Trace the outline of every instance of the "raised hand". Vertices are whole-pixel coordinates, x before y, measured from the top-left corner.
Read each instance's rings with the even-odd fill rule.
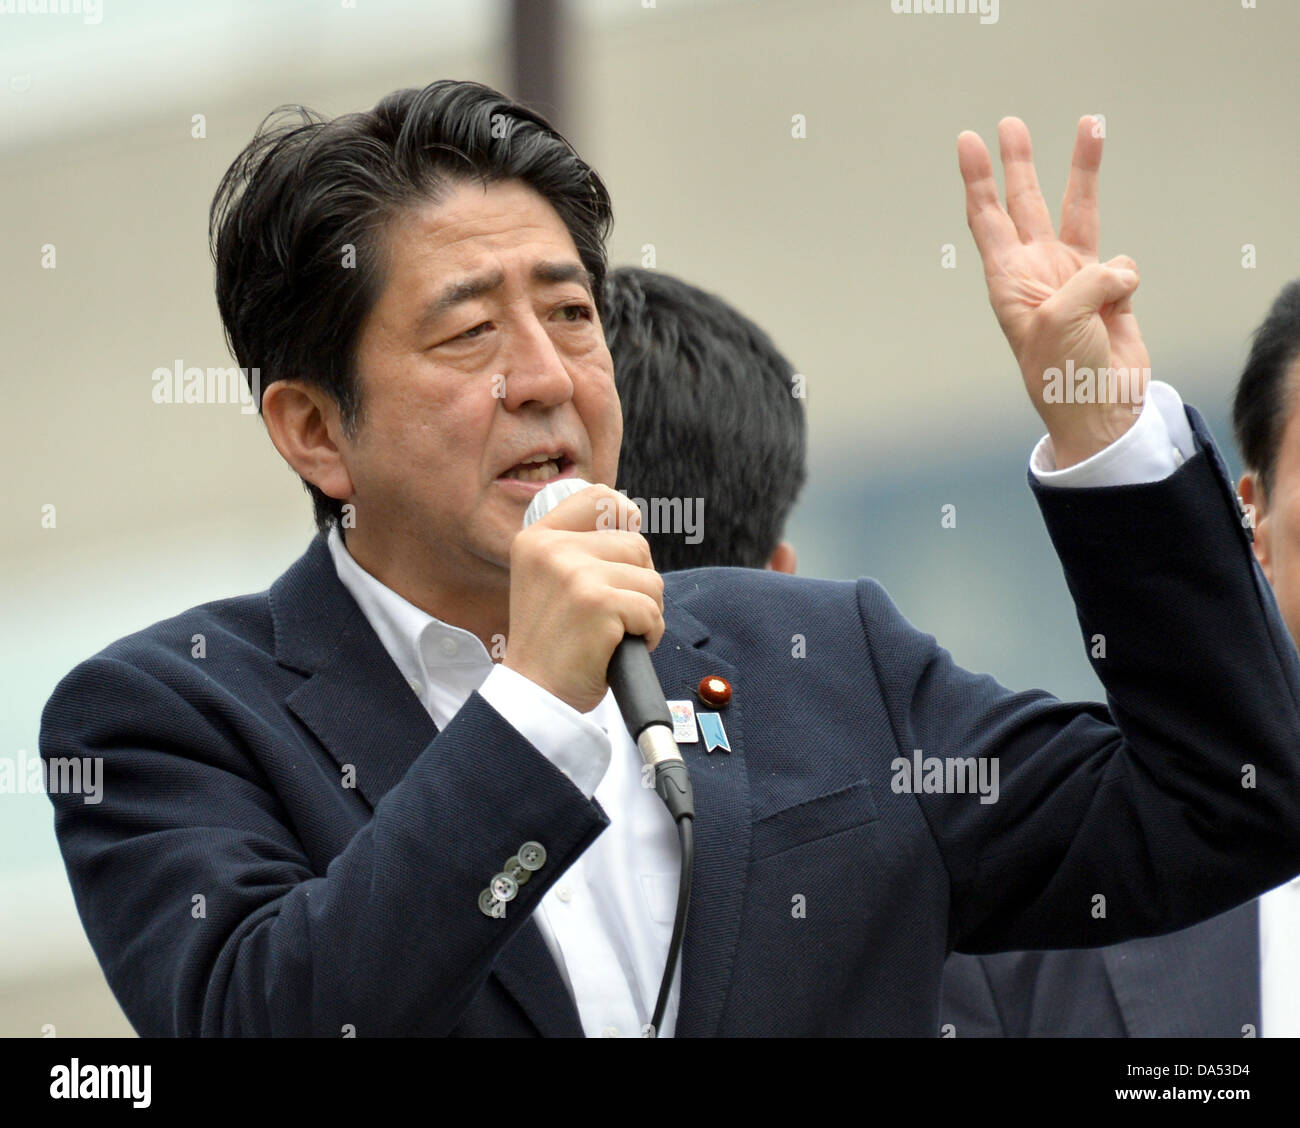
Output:
[[[966,130],[958,138],[958,159],[965,186],[968,222],[983,262],[991,304],[1016,357],[1027,390],[1051,437],[1058,469],[1073,465],[1108,446],[1135,422],[1149,375],[1149,358],[1130,304],[1139,281],[1135,262],[1124,255],[1099,263],[1098,177],[1103,143],[1091,116],[1080,119],[1058,237],[1036,178],[1029,130],[1019,118],[1004,118],[998,128],[1007,194],[1006,210],[1001,203],[989,153],[978,134]],[[1080,383],[1066,387],[1065,374],[1071,361]],[[1087,372],[1096,374],[1085,391]]]

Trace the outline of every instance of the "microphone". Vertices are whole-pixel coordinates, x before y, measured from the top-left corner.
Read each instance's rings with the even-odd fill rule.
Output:
[[[655,770],[655,789],[676,821],[694,817],[692,792],[686,767],[674,736],[671,715],[644,639],[634,635],[626,635],[614,650],[607,669],[607,679],[629,732],[636,743],[644,763]],[[525,514],[522,527],[526,528],[548,513],[569,496],[589,487],[589,482],[576,478],[562,478],[548,484],[534,496]]]
[[[656,791],[674,820],[681,849],[681,867],[675,916],[665,967],[648,1031],[650,1036],[658,1038],[683,946],[692,882],[694,850],[694,810],[691,783],[673,733],[672,719],[643,637],[625,634],[610,659],[606,676],[626,724],[646,765],[654,767]],[[523,529],[545,515],[566,498],[589,487],[589,483],[575,477],[553,481],[534,496],[523,518]]]

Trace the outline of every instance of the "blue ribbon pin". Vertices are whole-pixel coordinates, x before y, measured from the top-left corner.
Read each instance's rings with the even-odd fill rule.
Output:
[[[705,751],[710,754],[718,748],[730,754],[731,750],[721,717],[718,713],[696,712],[696,718],[705,743]]]

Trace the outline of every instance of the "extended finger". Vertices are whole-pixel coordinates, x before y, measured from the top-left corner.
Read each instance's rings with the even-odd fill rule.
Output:
[[[1099,213],[1098,188],[1103,138],[1097,134],[1097,118],[1090,115],[1082,118],[1078,124],[1069,177],[1063,202],[1060,235],[1061,241],[1077,251],[1091,257],[1097,257],[1099,237]]]
[[[999,122],[998,133],[1006,187],[1007,209],[1022,241],[1054,241],[1056,236],[1051,217],[1041,192],[1034,167],[1031,141],[1028,129],[1021,119],[1008,117]]]
[[[959,166],[965,186],[967,219],[978,249],[986,264],[1002,250],[1019,246],[1020,241],[1014,225],[1001,204],[990,155],[982,139],[973,131],[964,131],[958,137]]]

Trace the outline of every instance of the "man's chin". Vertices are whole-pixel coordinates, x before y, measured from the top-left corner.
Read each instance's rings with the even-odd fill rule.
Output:
[[[520,529],[507,526],[494,531],[494,535],[482,542],[475,555],[484,573],[484,578],[488,579],[489,574],[494,573],[507,580],[510,569],[510,548]],[[522,511],[519,516],[522,522]]]

